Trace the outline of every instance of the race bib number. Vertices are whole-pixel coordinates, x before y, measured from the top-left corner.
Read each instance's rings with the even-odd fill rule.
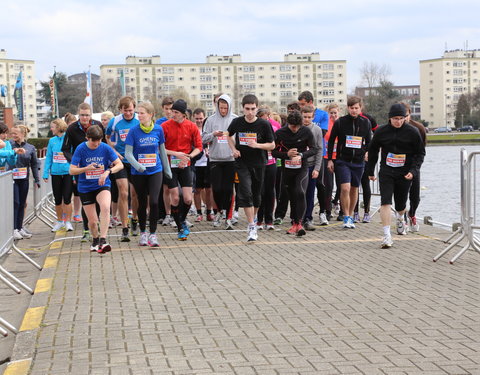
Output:
[[[62,164],[67,164],[67,160],[64,155],[63,152],[54,152],[53,155],[53,163]]]
[[[398,154],[388,153],[386,159],[386,165],[392,167],[401,167],[405,165],[406,159],[406,154]]]
[[[124,143],[126,139],[129,131],[129,129],[121,129],[123,130],[119,130],[119,134],[120,138]]]
[[[139,163],[145,167],[154,167],[156,164],[156,154],[140,154],[139,153],[138,158]]]
[[[88,180],[98,180],[100,177],[104,172],[104,167],[102,164],[101,167],[94,170],[90,170],[85,172],[87,181]]]
[[[221,135],[223,136],[218,136],[217,139],[217,143],[220,144],[227,144],[228,142],[228,140],[226,135]]]
[[[349,148],[360,149],[362,145],[362,137],[354,136],[346,136],[346,142],[345,146]]]
[[[26,179],[27,177],[27,168],[25,167],[23,168],[17,168],[13,169],[13,179]]]
[[[298,169],[302,167],[302,159],[296,160],[287,159],[286,161],[285,159],[285,168],[292,169]]]
[[[272,155],[271,151],[268,151],[267,153],[268,157],[268,161],[272,161],[274,159]]]
[[[248,145],[248,142],[253,141],[257,142],[257,134],[255,133],[239,133],[239,144],[242,145]]]
[[[171,168],[179,168],[180,162],[181,164],[181,159],[178,158],[172,155],[170,159]]]

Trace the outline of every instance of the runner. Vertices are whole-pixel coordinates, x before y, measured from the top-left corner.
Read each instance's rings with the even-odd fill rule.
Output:
[[[50,139],[48,144],[43,174],[44,183],[47,183],[50,175],[52,188],[55,204],[55,209],[57,217],[57,222],[52,229],[52,233],[64,228],[68,231],[73,231],[73,227],[71,222],[72,216],[72,206],[71,202],[73,187],[73,179],[69,172],[70,165],[61,150],[67,125],[62,119],[58,118],[51,122],[51,130],[54,137]]]
[[[140,124],[135,112],[136,102],[131,96],[124,96],[119,101],[118,107],[121,113],[110,120],[106,132],[106,138],[107,142],[115,151],[117,155],[124,164],[124,166],[120,171],[113,175],[118,189],[118,209],[122,226],[121,242],[129,242],[128,216],[129,206],[129,190],[131,201],[132,213],[131,228],[133,237],[138,235],[137,220],[138,219],[137,212],[138,204],[136,192],[131,180],[131,170],[129,162],[125,158],[125,141],[130,129],[134,126]],[[112,136],[115,140],[115,145],[112,141]]]
[[[180,99],[175,101],[172,107],[172,118],[164,122],[162,125],[165,137],[165,147],[170,159],[170,166],[172,169],[172,177],[165,176],[164,189],[168,189],[171,206],[171,212],[177,226],[178,232],[178,240],[186,240],[190,232],[186,220],[193,198],[192,194],[193,178],[191,167],[191,159],[198,155],[202,150],[202,140],[197,126],[191,121],[186,119],[187,104],[184,100]],[[183,205],[180,204],[180,200],[179,185],[182,189],[183,201]]]
[[[88,220],[89,229],[93,237],[90,250],[102,254],[111,250],[111,246],[106,241],[109,223],[111,199],[109,174],[117,172],[124,167],[114,150],[106,144],[101,142],[104,135],[101,125],[93,125],[88,128],[86,135],[88,140],[80,144],[76,149],[72,157],[70,168],[70,175],[79,175],[78,182],[78,189],[84,210]],[[100,233],[98,229],[99,219],[96,208],[96,203],[98,203],[100,210]]]
[[[4,144],[0,151],[0,173],[6,171],[7,165],[13,167],[15,166],[17,159],[17,154],[25,152],[23,148],[19,148],[13,149],[11,143],[7,139],[9,128],[4,123],[0,121],[0,139]]]
[[[258,100],[255,95],[249,94],[242,98],[242,106],[244,115],[233,120],[228,128],[228,143],[235,159],[235,168],[239,178],[238,201],[239,208],[243,206],[248,223],[248,232],[247,241],[256,241],[258,237],[256,226],[254,220],[261,202],[261,193],[267,159],[267,151],[271,151],[275,146],[272,128],[269,122],[256,116],[258,104]]]
[[[149,103],[140,103],[137,108],[139,123],[131,128],[125,141],[125,154],[126,158],[133,168],[131,170],[132,176],[132,182],[137,192],[138,200],[138,213],[140,232],[139,246],[143,246],[158,247],[159,245],[156,232],[159,212],[158,203],[160,190],[164,174],[171,179],[171,173],[166,152],[164,143],[165,141],[162,127],[159,125],[155,125],[153,121],[154,109],[153,105]],[[149,203],[149,234],[146,233],[147,202],[147,198]]]
[[[369,121],[365,118],[360,116],[362,105],[362,98],[355,96],[350,96],[347,101],[347,105],[349,114],[338,119],[333,125],[328,143],[328,162],[327,167],[333,174],[334,168],[339,179],[341,192],[340,201],[344,215],[343,228],[349,228],[354,229],[353,214],[355,205],[358,198],[358,190],[364,168],[364,161],[367,156],[366,154],[371,137],[371,126]],[[334,146],[337,141],[337,158],[334,167],[333,158]]]
[[[299,111],[295,111],[287,115],[287,126],[280,129],[275,133],[275,148],[272,152],[273,157],[284,159],[283,169],[284,168],[283,174],[284,182],[290,198],[292,226],[287,232],[287,234],[295,234],[298,236],[302,236],[306,234],[305,230],[302,225],[302,221],[304,217],[306,208],[306,193],[308,182],[309,169],[307,163],[308,158],[317,154],[318,150],[312,131],[307,127],[302,125],[304,121],[302,115]]]
[[[391,106],[388,116],[389,123],[378,128],[373,137],[369,148],[368,175],[370,180],[375,180],[374,171],[378,158],[378,154],[381,148],[381,156],[379,176],[381,203],[380,213],[384,236],[381,244],[381,248],[390,248],[393,244],[390,230],[392,194],[395,200],[396,222],[397,234],[402,235],[408,234],[404,218],[406,203],[412,179],[419,171],[424,159],[425,153],[424,144],[417,129],[405,121],[406,111],[405,106],[399,103]]]

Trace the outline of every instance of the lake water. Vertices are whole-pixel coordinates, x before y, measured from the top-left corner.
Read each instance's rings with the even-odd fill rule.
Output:
[[[425,160],[421,169],[421,201],[416,216],[423,221],[423,216],[431,216],[434,221],[449,224],[456,222],[460,222],[460,204],[461,200],[460,193],[460,152],[461,148],[465,148],[469,152],[480,151],[480,145],[453,145],[443,146],[432,145],[427,147]],[[477,185],[480,191],[480,162],[478,162],[476,168],[479,178],[477,178]],[[477,212],[480,213],[480,198],[477,198]],[[373,199],[372,204],[378,204],[378,199]]]

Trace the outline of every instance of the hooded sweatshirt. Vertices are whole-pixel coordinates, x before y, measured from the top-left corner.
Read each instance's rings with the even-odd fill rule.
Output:
[[[234,161],[231,150],[228,144],[227,136],[221,137],[216,137],[212,134],[216,131],[221,131],[226,132],[232,120],[238,116],[232,113],[231,99],[228,95],[224,94],[219,97],[216,106],[216,111],[212,116],[208,117],[203,128],[202,139],[203,143],[209,145],[209,158],[211,162]],[[225,117],[221,115],[219,109],[219,100],[224,100],[228,105],[228,111]]]

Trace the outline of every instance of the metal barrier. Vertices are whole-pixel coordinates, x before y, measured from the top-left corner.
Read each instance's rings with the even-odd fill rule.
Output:
[[[461,222],[458,226],[457,230],[443,242],[447,243],[457,236],[457,238],[441,252],[433,258],[434,263],[463,240],[466,240],[466,244],[461,249],[450,261],[451,265],[468,250],[471,249],[480,253],[480,239],[475,231],[480,229],[480,225],[476,222],[477,204],[477,186],[476,181],[480,174],[477,174],[476,165],[476,157],[480,152],[471,152],[469,155],[466,150],[462,148],[460,152],[461,184]]]
[[[0,257],[12,251],[18,254],[39,270],[43,268],[16,246],[13,239],[13,232],[14,228],[13,223],[13,201],[14,203],[12,172],[0,173],[0,189],[3,193],[4,197],[0,202],[0,210],[3,214],[0,219],[3,223],[0,233]],[[56,219],[55,211],[51,208],[53,203],[51,184],[42,182],[39,188],[33,187],[33,200],[34,204],[33,211],[24,220],[24,224],[29,224],[36,219],[39,219],[50,227]],[[0,266],[0,280],[16,293],[21,293],[20,287],[27,291],[28,293],[33,294],[34,290],[13,275],[2,266]],[[18,331],[15,327],[0,317],[0,334],[4,336],[8,336],[8,330],[16,334]],[[39,174],[41,175],[45,163],[45,159],[39,159],[40,166]]]

